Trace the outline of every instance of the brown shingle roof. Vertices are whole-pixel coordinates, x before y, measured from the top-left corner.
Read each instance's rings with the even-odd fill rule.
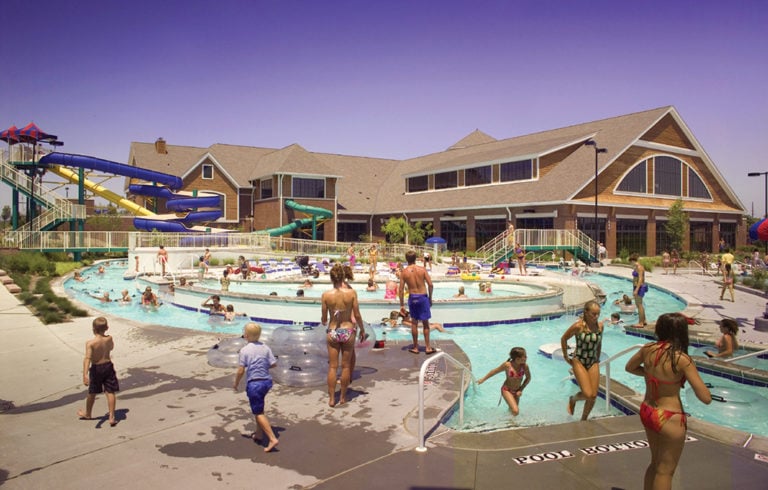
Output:
[[[679,118],[674,108],[669,106],[501,140],[497,140],[476,129],[448,150],[401,161],[354,156],[309,152],[296,143],[278,150],[274,149],[217,144],[207,148],[168,146],[168,155],[158,155],[151,143],[131,143],[131,154],[142,166],[178,175],[186,173],[207,154],[219,162],[240,186],[248,188],[250,180],[279,173],[343,177],[338,187],[339,214],[395,214],[421,211],[455,209],[475,209],[543,203],[560,203],[569,201],[582,189],[593,181],[595,155],[593,148],[583,146],[585,140],[592,138],[608,151],[598,159],[601,170],[610,164],[664,116],[670,114]],[[540,174],[539,180],[459,188],[405,195],[405,177],[495,163],[540,157],[563,149],[563,159]],[[724,188],[739,202],[715,168],[713,173],[719,178]]]

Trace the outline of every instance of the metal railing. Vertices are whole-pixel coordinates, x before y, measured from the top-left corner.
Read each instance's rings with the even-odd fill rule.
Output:
[[[477,382],[472,374],[471,369],[445,352],[440,352],[429,359],[424,361],[421,367],[419,375],[418,394],[418,409],[419,413],[418,428],[418,433],[419,445],[416,449],[417,452],[426,452],[425,439],[424,414],[424,384],[426,371],[429,365],[435,362],[439,359],[444,358],[461,369],[461,379],[459,399],[459,411],[460,423],[463,423],[464,407],[464,396],[466,381],[466,374],[468,373],[473,384]]]
[[[509,256],[513,251],[516,243],[521,243],[524,248],[539,250],[544,249],[568,249],[585,253],[590,256],[594,255],[596,248],[596,244],[594,240],[584,233],[578,230],[551,229],[547,230],[529,229],[518,229],[511,233],[507,229],[476,250],[476,256],[487,262],[495,264],[502,259]]]
[[[68,231],[52,231],[48,232],[30,231],[17,231],[6,231],[3,246],[18,248],[24,250],[53,251],[106,251],[110,250],[123,251],[128,250],[130,236],[134,232],[119,232],[97,231],[82,232]]]
[[[61,198],[52,190],[40,183],[35,183],[33,179],[17,169],[4,158],[0,162],[0,178],[15,189],[38,201],[48,208],[48,209],[15,231],[29,231],[40,230],[55,222],[86,218],[85,205],[74,204],[67,200]]]
[[[646,344],[635,344],[619,352],[600,362],[599,366],[605,366],[605,389],[606,411],[610,410],[611,386],[611,362],[617,358],[622,356],[629,352],[639,349]],[[561,382],[567,381],[575,377],[571,368],[569,375],[564,378]]]
[[[733,363],[733,362],[757,356],[762,355],[768,354],[768,349],[764,349],[764,350],[752,352],[747,354],[732,358],[728,359],[721,359],[725,362]]]

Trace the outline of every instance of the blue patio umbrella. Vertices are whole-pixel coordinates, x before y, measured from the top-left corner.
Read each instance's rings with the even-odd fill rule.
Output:
[[[438,236],[433,236],[427,239],[426,239],[425,243],[433,245],[434,253],[434,254],[435,259],[438,255],[438,250],[439,246],[447,244],[446,240]]]
[[[759,221],[750,226],[748,232],[749,238],[754,241],[758,240],[760,239],[758,235],[758,229],[766,220],[767,219],[763,219]]]
[[[446,240],[442,238],[437,236],[434,236],[429,238],[424,241],[428,244],[443,245],[447,243],[447,241]]]

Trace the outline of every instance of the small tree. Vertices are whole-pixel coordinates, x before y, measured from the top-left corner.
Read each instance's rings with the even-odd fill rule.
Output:
[[[668,219],[665,225],[665,229],[670,238],[672,248],[679,251],[682,250],[685,234],[688,229],[689,215],[684,209],[684,205],[682,199],[678,198],[670,207],[668,211]]]
[[[432,223],[425,224],[421,222],[417,222],[412,225],[407,222],[404,217],[390,217],[382,227],[381,230],[387,237],[389,243],[402,243],[418,245],[423,245],[428,233],[431,234],[432,230]]]

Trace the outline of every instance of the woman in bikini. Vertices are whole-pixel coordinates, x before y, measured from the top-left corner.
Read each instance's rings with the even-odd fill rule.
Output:
[[[689,340],[687,318],[678,312],[660,315],[655,326],[655,331],[658,341],[646,344],[627,362],[626,369],[629,373],[645,378],[646,386],[645,398],[640,408],[640,417],[645,429],[651,453],[651,461],[645,472],[644,489],[666,489],[671,488],[672,479],[683,449],[687,430],[686,417],[680,397],[680,390],[687,379],[697,398],[706,405],[712,401],[711,395],[701,378],[692,359],[687,353]]]
[[[509,359],[496,368],[490,371],[476,382],[481,385],[483,382],[501,372],[506,373],[506,378],[504,383],[501,388],[501,395],[508,405],[510,410],[515,417],[519,414],[519,402],[524,388],[531,382],[531,376],[527,362],[527,355],[525,349],[521,347],[513,347],[509,354]]]
[[[732,319],[728,318],[720,321],[719,325],[722,336],[715,344],[719,352],[705,351],[704,354],[711,358],[728,358],[732,356],[734,351],[738,349],[738,342],[735,335],[738,333],[738,323]]]
[[[638,323],[632,326],[638,328],[645,328],[647,323],[643,299],[648,290],[648,287],[645,281],[645,269],[643,265],[639,263],[637,254],[632,254],[629,258],[629,262],[633,265],[634,269],[632,273],[633,283],[633,295],[637,313],[638,313]]]
[[[338,263],[331,268],[330,277],[334,288],[324,292],[321,297],[322,310],[321,317],[321,324],[327,328],[327,346],[329,357],[329,366],[327,378],[330,408],[336,406],[335,389],[337,381],[337,372],[339,364],[339,357],[341,357],[341,391],[338,404],[343,405],[346,401],[347,390],[351,380],[354,363],[354,347],[356,335],[358,331],[362,342],[365,332],[359,309],[357,294],[354,289],[345,287],[345,267]]]
[[[569,397],[568,406],[568,414],[573,415],[577,401],[585,401],[581,419],[586,421],[594,405],[597,396],[599,383],[599,360],[601,352],[603,328],[603,322],[599,321],[601,306],[595,301],[591,300],[585,303],[583,317],[575,322],[564,334],[561,338],[561,346],[564,360],[571,365],[572,370],[580,389],[578,393]],[[572,337],[576,337],[576,348],[572,356],[568,356],[568,340]]]
[[[726,291],[730,291],[731,301],[735,303],[734,290],[734,280],[735,282],[733,267],[731,264],[726,263],[724,267],[723,274],[723,280],[720,297],[720,300],[723,300],[724,295]]]

